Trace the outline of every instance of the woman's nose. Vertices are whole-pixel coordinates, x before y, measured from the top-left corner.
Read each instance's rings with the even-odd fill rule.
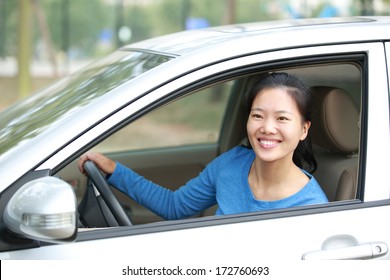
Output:
[[[274,121],[270,119],[264,119],[262,123],[261,122],[260,132],[264,134],[275,134],[276,132],[276,127]]]

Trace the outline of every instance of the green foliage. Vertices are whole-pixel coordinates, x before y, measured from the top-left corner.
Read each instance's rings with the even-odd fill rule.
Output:
[[[98,40],[100,32],[106,27],[113,23],[114,16],[114,12],[113,8],[109,9],[104,5],[102,1],[78,0],[76,1],[67,0],[67,6],[64,1],[40,0],[41,7],[44,11],[47,23],[49,27],[52,41],[57,50],[61,49],[61,46],[65,37],[64,30],[68,30],[69,42],[69,47],[81,50],[89,55],[93,52]],[[64,24],[65,17],[68,17],[69,26],[65,27]],[[37,33],[36,40],[38,40],[41,35]],[[35,31],[39,32],[38,27]]]
[[[144,5],[142,1],[72,0],[36,0],[44,12],[47,24],[50,30],[50,37],[57,52],[67,46],[85,56],[102,55],[117,47],[116,32],[120,24],[130,27],[132,34],[130,41],[124,43],[130,43],[161,35],[183,30],[185,26],[185,21],[187,17],[202,18],[208,20],[210,27],[226,23],[226,19],[228,0],[153,0]],[[290,0],[277,0],[273,1],[261,0],[235,0],[234,22],[239,23],[279,19],[287,16],[282,10],[278,11],[272,7],[282,7],[288,4]],[[0,56],[15,55],[15,46],[17,46],[18,18],[18,0],[0,0]],[[103,30],[110,30],[113,36],[111,40],[111,49],[99,50],[99,36]],[[352,0],[351,15],[358,15],[361,11],[361,3],[367,2],[371,3],[375,0]],[[43,39],[39,28],[34,14],[34,44],[33,49]],[[326,0],[318,0],[318,5],[308,14],[314,16],[318,15]],[[383,3],[390,5],[390,0],[383,0]],[[121,7],[117,6],[121,3],[125,4]]]
[[[16,50],[15,46],[17,41],[17,33],[16,31],[18,27],[18,22],[17,18],[18,10],[18,1],[10,1],[0,0],[0,58],[9,55],[16,55]]]
[[[150,17],[150,13],[148,9],[142,7],[135,6],[126,8],[124,18],[124,24],[131,28],[132,34],[130,42],[134,42],[149,38],[153,35],[153,27],[152,23],[149,19]]]

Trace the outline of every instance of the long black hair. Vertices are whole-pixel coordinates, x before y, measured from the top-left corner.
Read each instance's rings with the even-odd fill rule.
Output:
[[[271,73],[268,74],[256,83],[249,93],[247,102],[248,106],[248,116],[252,106],[252,104],[258,93],[267,88],[284,88],[296,102],[299,111],[304,121],[312,121],[312,94],[309,86],[296,76],[285,73]],[[297,147],[294,151],[293,156],[293,162],[299,167],[307,170],[308,172],[313,173],[317,168],[317,162],[314,156],[311,142],[310,129],[307,137],[303,140],[299,142]]]

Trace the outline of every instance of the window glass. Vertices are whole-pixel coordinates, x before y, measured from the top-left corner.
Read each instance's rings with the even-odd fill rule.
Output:
[[[75,111],[93,102],[98,98],[106,94],[120,85],[172,59],[172,57],[139,52],[118,51],[105,58],[100,60],[64,79],[18,103],[3,112],[0,113],[0,155],[5,154],[24,142],[37,136],[43,132],[49,127],[57,125],[56,123]]]
[[[220,83],[181,98],[170,103],[142,117],[116,133],[98,145],[95,149],[101,152],[108,152],[143,149],[167,147],[179,146],[195,144],[214,143],[218,141],[223,117],[233,82]]]

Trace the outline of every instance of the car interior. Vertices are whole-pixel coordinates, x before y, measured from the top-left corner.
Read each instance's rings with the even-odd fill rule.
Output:
[[[246,144],[246,125],[247,115],[245,103],[246,93],[259,78],[271,71],[281,71],[294,74],[306,81],[311,87],[314,101],[313,118],[310,134],[318,166],[314,176],[323,189],[330,202],[359,199],[358,180],[361,120],[361,107],[363,96],[363,68],[357,61],[343,60],[336,61],[262,69],[204,85],[196,90],[189,90],[176,99],[150,112],[116,132],[93,148],[131,168],[146,178],[165,187],[175,190],[197,175],[212,159],[238,145]],[[117,225],[107,209],[96,211],[97,197],[91,181],[77,171],[77,164],[74,160],[57,174],[69,182],[74,188],[78,199],[80,216],[85,220],[79,227],[100,227]],[[112,188],[114,194],[133,224],[143,224],[163,220],[138,204],[124,194]],[[200,217],[214,215],[216,206],[199,213]],[[184,108],[180,111],[175,107]],[[100,209],[107,207],[103,205]]]

